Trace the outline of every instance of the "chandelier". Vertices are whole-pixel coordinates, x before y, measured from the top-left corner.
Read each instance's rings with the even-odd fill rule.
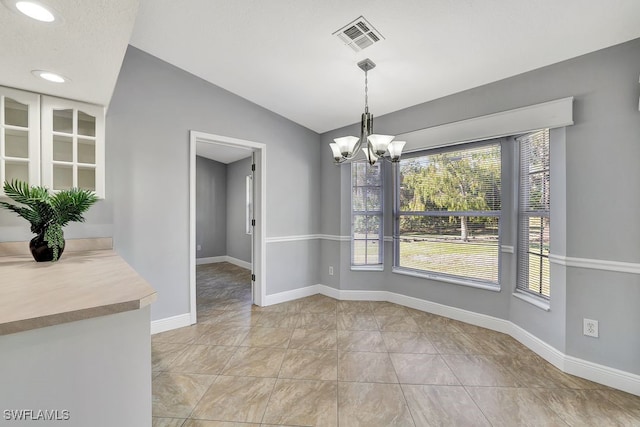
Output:
[[[392,162],[398,162],[400,158],[402,150],[407,141],[394,141],[395,136],[387,135],[373,134],[373,115],[369,113],[368,104],[368,71],[372,69],[376,66],[374,62],[369,59],[366,59],[357,63],[358,67],[362,69],[365,73],[365,110],[361,117],[361,128],[360,137],[348,136],[334,139],[334,143],[329,144],[334,156],[335,163],[339,164],[356,157],[361,148],[368,163],[374,165],[378,159],[382,159]],[[384,155],[388,153],[388,157]]]

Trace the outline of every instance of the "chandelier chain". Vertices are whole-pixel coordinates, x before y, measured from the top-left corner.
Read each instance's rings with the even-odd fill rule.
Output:
[[[368,113],[368,70],[365,70],[365,113]]]

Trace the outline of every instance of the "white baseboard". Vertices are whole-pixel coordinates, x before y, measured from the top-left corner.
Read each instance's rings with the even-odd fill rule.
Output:
[[[547,361],[562,371],[567,372],[565,368],[565,361],[566,355],[549,344],[514,323],[509,322],[510,324],[510,330],[508,334]]]
[[[388,292],[384,291],[349,290],[340,290],[324,285],[317,285],[320,294],[341,300],[366,301],[387,301],[388,295],[387,297]]]
[[[178,315],[162,319],[151,321],[151,335],[191,325],[191,316],[189,312],[184,314]]]
[[[196,265],[210,264],[212,263],[227,262],[249,270],[251,269],[251,263],[232,257],[225,255],[226,256],[206,257],[200,258],[196,258]]]
[[[573,375],[588,379],[595,382],[602,384],[640,396],[640,375],[636,375],[631,373],[570,356],[564,354],[564,367],[563,371]]]
[[[313,285],[309,286],[292,290],[269,295],[266,295],[265,302],[265,306],[277,304],[321,293],[318,287],[319,285]]]
[[[506,320],[487,315],[466,310],[445,305],[429,301],[400,294],[390,292],[387,301],[419,310],[449,318],[507,334],[510,332],[510,328],[511,322]]]
[[[251,263],[233,257],[227,256],[226,257],[226,262],[228,262],[237,266],[250,270],[252,267]]]
[[[319,293],[340,300],[388,301],[419,310],[461,321],[489,329],[508,334],[540,356],[564,372],[640,396],[640,375],[627,372],[573,357],[565,354],[555,348],[519,326],[507,320],[404,295],[386,291],[339,290],[329,286],[319,284],[266,296],[266,305],[271,305],[313,295]]]
[[[226,256],[217,256],[215,257],[210,257],[196,258],[196,265],[209,264],[213,263],[217,263],[226,261]]]

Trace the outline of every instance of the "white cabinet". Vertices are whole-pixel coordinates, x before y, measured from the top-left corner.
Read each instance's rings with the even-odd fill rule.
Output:
[[[40,95],[8,88],[0,87],[0,184],[15,179],[27,182],[32,185],[40,185]],[[2,190],[0,185],[0,195],[2,195]]]
[[[0,87],[0,184],[15,179],[27,182],[31,185],[41,185],[55,191],[76,187],[94,191],[99,198],[105,198],[105,150],[104,146],[105,134],[105,107],[75,101],[51,97],[8,88]]]
[[[43,96],[41,113],[42,127],[42,184],[55,191],[76,187],[94,191],[99,198],[104,198],[105,187],[104,178],[104,137],[105,115],[103,107],[53,97]]]

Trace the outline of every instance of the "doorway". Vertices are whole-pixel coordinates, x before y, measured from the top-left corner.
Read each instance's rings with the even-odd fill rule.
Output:
[[[265,248],[265,210],[266,145],[261,143],[194,131],[190,131],[190,201],[189,254],[190,272],[189,276],[190,288],[190,312],[192,325],[197,322],[196,285],[196,256],[198,243],[196,239],[196,159],[199,154],[216,161],[223,161],[235,158],[239,159],[249,157],[253,158],[253,170],[249,170],[245,177],[251,177],[242,182],[243,186],[247,185],[247,196],[252,202],[246,209],[248,221],[246,231],[251,233],[251,262],[246,266],[251,268],[251,284],[252,302],[257,305],[264,305],[266,292],[264,268],[266,255]],[[248,188],[252,190],[251,195]]]

